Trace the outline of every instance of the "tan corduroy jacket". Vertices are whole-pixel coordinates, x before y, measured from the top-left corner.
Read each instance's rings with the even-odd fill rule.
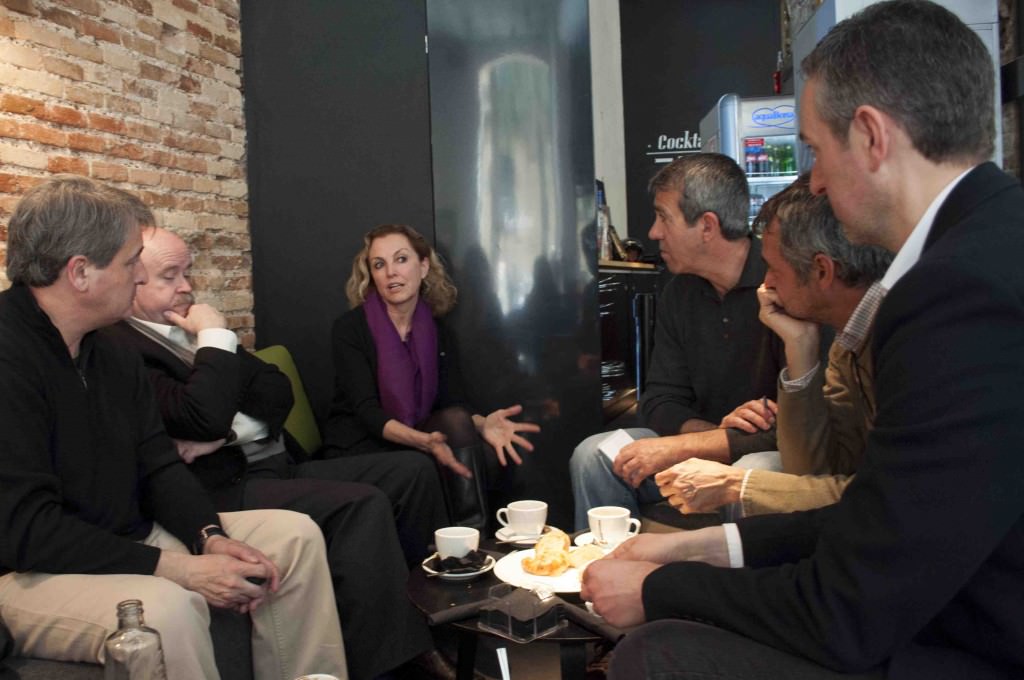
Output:
[[[783,472],[753,470],[748,477],[741,499],[744,516],[809,509],[836,502],[858,468],[874,418],[876,405],[873,390],[871,343],[872,332],[868,332],[859,353],[850,352],[835,342],[830,349],[828,366],[824,372],[819,370],[805,389],[787,393],[779,386],[777,432]]]

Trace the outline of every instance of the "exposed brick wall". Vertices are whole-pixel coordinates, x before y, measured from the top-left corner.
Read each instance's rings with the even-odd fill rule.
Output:
[[[154,210],[159,223],[181,234],[195,249],[194,279],[201,299],[223,309],[247,346],[253,343],[251,264],[245,167],[245,132],[241,83],[241,47],[238,0],[0,0],[0,265],[4,262],[7,222],[20,194],[55,172],[84,174],[136,193]],[[0,266],[0,288],[9,285]]]

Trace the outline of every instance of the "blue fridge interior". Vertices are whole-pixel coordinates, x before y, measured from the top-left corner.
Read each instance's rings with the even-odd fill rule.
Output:
[[[764,201],[797,179],[797,138],[796,119],[793,96],[741,98],[738,94],[724,94],[700,122],[702,151],[722,153],[734,159],[746,173],[750,189],[750,221],[754,218]]]

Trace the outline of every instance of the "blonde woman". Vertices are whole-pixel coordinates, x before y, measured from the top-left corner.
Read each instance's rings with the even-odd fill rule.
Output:
[[[352,309],[335,322],[331,339],[335,363],[335,393],[325,433],[325,456],[343,456],[409,449],[429,454],[441,468],[452,522],[485,528],[489,519],[483,473],[483,442],[492,448],[500,465],[522,462],[516,445],[530,452],[534,447],[521,433],[540,431],[538,425],[509,419],[523,410],[519,404],[484,415],[475,414],[465,404],[455,348],[442,318],[454,307],[457,292],[435,252],[418,232],[406,225],[387,224],[376,227],[364,236],[364,247],[357,255],[345,290]]]

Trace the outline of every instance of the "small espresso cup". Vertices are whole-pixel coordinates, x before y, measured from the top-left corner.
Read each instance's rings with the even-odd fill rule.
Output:
[[[640,528],[640,520],[630,517],[630,513],[627,508],[616,506],[600,506],[588,510],[588,523],[595,543],[604,546],[615,545],[638,533]]]
[[[496,514],[498,521],[517,536],[538,536],[542,533],[545,526],[548,506],[546,502],[535,500],[522,500],[509,503],[507,507],[499,509]]]
[[[460,558],[473,551],[478,549],[479,543],[479,530],[468,527],[453,526],[437,529],[435,533],[435,545],[440,558],[444,559],[450,557]]]

